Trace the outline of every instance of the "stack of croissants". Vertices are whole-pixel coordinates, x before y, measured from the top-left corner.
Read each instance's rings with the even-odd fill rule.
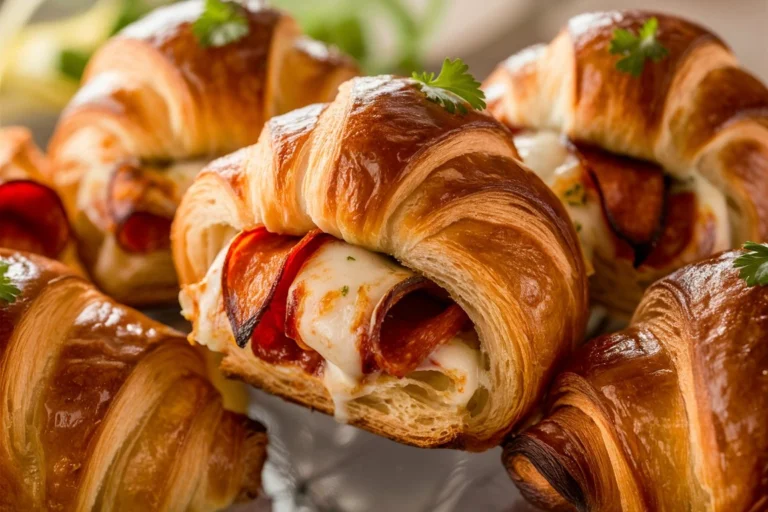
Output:
[[[724,42],[703,27],[669,15],[636,11],[592,13],[574,17],[550,44],[530,47],[502,62],[481,86],[486,102],[476,109],[449,90],[437,96],[415,78],[363,76],[351,58],[303,35],[292,17],[253,1],[229,6],[245,21],[246,33],[223,44],[202,44],[196,22],[209,2],[193,0],[158,9],[111,39],[90,61],[78,93],[64,112],[45,155],[22,127],[0,129],[0,453],[0,510],[218,510],[258,495],[268,433],[235,405],[222,374],[401,443],[477,451],[503,446],[502,463],[526,500],[548,511],[768,511],[768,285],[768,262],[757,284],[737,268],[747,240],[768,253],[768,170],[768,89],[740,66]],[[664,51],[627,73],[612,50],[616,34],[643,34],[651,22]],[[192,328],[188,338],[130,308],[166,306],[178,300]],[[590,309],[624,322],[627,328],[586,341]]]

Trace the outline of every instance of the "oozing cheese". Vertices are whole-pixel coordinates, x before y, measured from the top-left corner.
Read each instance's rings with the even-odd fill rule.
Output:
[[[600,204],[589,197],[584,189],[583,202],[573,197],[566,197],[567,191],[579,183],[583,187],[584,175],[580,160],[567,145],[565,140],[561,135],[551,131],[526,131],[515,136],[514,140],[521,157],[528,167],[536,173],[561,199],[578,233],[586,261],[590,262],[599,243],[610,240],[609,227],[602,213]],[[611,246],[607,250],[613,250]]]
[[[291,286],[288,296],[289,302],[296,301],[299,314],[296,322],[302,342],[319,353],[351,378],[359,379],[363,373],[359,343],[376,306],[392,287],[415,274],[380,255],[340,241],[332,241],[323,245],[307,260]]]
[[[347,403],[385,388],[402,387],[414,382],[410,375],[400,379],[381,373],[364,375],[360,347],[361,329],[367,329],[375,306],[394,285],[414,275],[411,271],[380,255],[341,241],[332,241],[319,248],[304,264],[289,290],[289,304],[293,297],[299,301],[295,306],[296,326],[301,341],[322,355],[325,360],[323,382],[335,405],[335,416],[340,422],[347,419]],[[200,283],[186,287],[180,294],[183,315],[194,323],[193,339],[215,351],[224,351],[227,343],[235,344],[223,304],[221,285],[221,275],[228,248],[224,247]],[[428,356],[414,374],[432,371],[445,375],[453,385],[450,390],[439,394],[442,405],[459,408],[465,407],[479,386],[483,385],[481,356],[473,330],[471,334],[461,333]]]

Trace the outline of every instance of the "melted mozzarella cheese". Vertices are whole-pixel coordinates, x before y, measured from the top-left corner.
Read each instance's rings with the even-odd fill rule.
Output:
[[[461,334],[437,349],[423,361],[417,371],[437,371],[444,374],[452,380],[454,385],[454,392],[449,395],[450,403],[458,407],[465,407],[478,388],[484,383],[483,374],[481,370],[481,355],[480,351],[469,345],[462,338]]]
[[[184,287],[179,294],[179,301],[182,309],[181,314],[193,324],[192,338],[198,343],[206,346],[214,352],[225,352],[227,344],[234,341],[229,320],[224,309],[221,279],[224,264],[229,248],[228,243],[215,258],[203,280],[196,284]]]
[[[579,164],[578,159],[568,148],[560,134],[552,131],[525,131],[514,136],[514,142],[523,161],[532,170],[546,183],[551,186],[556,179],[557,171],[563,168],[567,169]]]
[[[289,290],[289,302],[297,301],[298,316],[296,322],[301,341],[316,351],[351,378],[359,379],[363,373],[360,343],[367,334],[369,321],[377,304],[395,285],[413,276],[413,273],[378,254],[338,241],[331,241],[319,248],[304,264]]]
[[[580,160],[569,147],[566,140],[558,133],[550,131],[527,131],[516,135],[514,141],[525,164],[539,176],[560,198],[576,229],[579,237],[586,262],[590,265],[597,246],[611,240],[610,229],[603,214],[599,201],[591,200],[587,194],[583,203],[565,198],[565,192],[575,184],[584,184],[584,170]],[[613,251],[613,247],[609,244],[604,250]]]

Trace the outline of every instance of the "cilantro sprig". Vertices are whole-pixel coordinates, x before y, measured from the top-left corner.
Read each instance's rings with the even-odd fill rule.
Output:
[[[757,285],[763,286],[768,285],[768,244],[761,244],[753,242],[746,242],[743,247],[747,252],[734,260],[734,268],[740,269],[740,277],[746,281],[747,285],[751,287]]]
[[[658,26],[658,18],[652,17],[643,24],[638,34],[626,29],[615,29],[609,50],[611,54],[616,54],[624,56],[616,64],[616,68],[635,77],[641,76],[647,60],[654,62],[659,62],[669,55],[669,51],[661,43],[657,38]]]
[[[193,25],[193,32],[197,38],[200,45],[204,47],[222,47],[238,41],[247,35],[249,31],[249,23],[242,6],[236,2],[219,0],[206,0],[203,12]]]
[[[15,286],[7,274],[9,267],[8,263],[0,261],[0,301],[5,302],[9,304],[15,302],[16,298],[21,294],[21,290]]]
[[[440,73],[437,77],[432,73],[423,72],[419,74],[415,72],[412,75],[418,86],[425,94],[429,100],[439,104],[452,114],[458,110],[461,114],[467,114],[467,106],[477,110],[482,110],[486,108],[484,92],[480,88],[480,84],[468,71],[468,66],[460,59],[451,60],[446,58],[443,63]]]

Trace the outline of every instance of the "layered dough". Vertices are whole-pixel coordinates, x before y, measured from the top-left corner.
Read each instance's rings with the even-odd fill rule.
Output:
[[[5,276],[21,293],[11,304],[0,300],[0,464],[0,510],[72,510],[157,511],[180,510],[212,511],[224,509],[236,502],[254,498],[259,491],[267,441],[265,428],[247,417],[224,410],[222,397],[208,378],[205,356],[175,331],[107,298],[66,266],[46,258],[0,249],[0,262],[8,266]]]
[[[549,180],[579,226],[586,256],[593,260],[592,299],[628,318],[649,284],[678,268],[749,240],[768,240],[768,88],[742,68],[724,42],[703,27],[673,16],[633,10],[586,13],[572,18],[551,43],[532,46],[503,61],[484,82],[490,112],[515,132],[525,161],[545,178],[570,159],[567,155],[574,152],[592,183],[584,182],[576,195],[562,177]],[[637,33],[652,16],[658,20],[658,41],[669,53],[657,62],[647,62],[639,78],[617,69],[618,56],[608,51],[617,29]],[[580,203],[583,195],[586,203],[572,209],[570,202]],[[562,167],[555,174],[568,174]],[[595,204],[602,208],[602,220]]]
[[[123,302],[138,305],[173,302],[179,288],[169,250],[170,225],[181,198],[200,169],[215,158],[255,142],[265,121],[274,115],[334,97],[338,84],[358,72],[352,60],[302,35],[296,22],[289,16],[255,1],[243,6],[250,30],[241,40],[221,47],[202,47],[194,33],[193,24],[201,14],[206,2],[193,0],[159,8],[111,39],[93,56],[84,75],[83,85],[63,114],[48,149],[54,165],[53,179],[64,199],[73,227],[81,241],[83,260],[98,286]]]
[[[628,328],[593,340],[581,348],[555,380],[541,419],[505,444],[503,459],[511,477],[529,501],[546,510],[575,510],[643,512],[647,511],[672,512],[683,510],[702,512],[761,511],[768,505],[768,353],[768,286],[747,286],[733,263],[743,253],[735,250],[685,267],[649,287]]]

